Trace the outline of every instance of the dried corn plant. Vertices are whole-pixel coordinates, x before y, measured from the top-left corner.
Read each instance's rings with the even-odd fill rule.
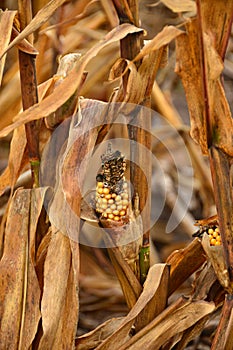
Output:
[[[220,0],[148,1],[129,0],[95,1],[82,0],[20,1],[5,0],[0,11],[0,106],[1,167],[0,184],[0,282],[0,349],[152,349],[231,349],[233,340],[232,308],[233,280],[233,174],[232,170],[233,144],[232,114],[224,91],[224,77],[232,78],[232,34],[233,2]],[[176,100],[185,98],[179,91],[181,81],[185,92],[190,121],[180,108]],[[163,199],[161,214],[152,227],[151,220]],[[152,124],[154,110],[160,114],[160,124]],[[193,183],[184,170],[193,168]]]

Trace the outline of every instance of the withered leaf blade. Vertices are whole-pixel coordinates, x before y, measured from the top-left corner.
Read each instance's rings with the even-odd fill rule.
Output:
[[[175,335],[185,330],[194,325],[198,322],[203,318],[212,313],[215,309],[214,303],[210,303],[202,301],[194,302],[187,301],[184,305],[175,309],[175,310],[167,314],[166,309],[164,312],[166,316],[162,319],[163,312],[157,317],[161,320],[158,323],[156,318],[147,326],[140,331],[120,348],[120,350],[128,350],[139,349],[144,347],[150,349],[157,350],[171,338]]]
[[[100,350],[110,349],[117,350],[124,344],[127,339],[129,332],[137,317],[141,314],[141,318],[143,315],[143,311],[147,305],[149,305],[152,300],[154,301],[155,295],[157,291],[160,287],[160,284],[164,277],[164,273],[166,276],[168,271],[166,264],[156,264],[150,268],[147,278],[145,282],[144,288],[141,294],[136,303],[117,330],[100,345],[97,349]],[[156,308],[152,311],[154,312]],[[154,303],[153,309],[155,305]],[[116,339],[118,340],[116,343]]]
[[[176,71],[181,78],[185,90],[186,98],[188,104],[191,124],[191,136],[200,146],[204,154],[208,154],[206,127],[206,121],[204,117],[204,103],[202,91],[202,76],[198,35],[199,28],[197,20],[195,19],[186,24],[186,29],[187,33],[184,33],[177,37],[176,42],[176,54],[177,60],[176,67]]]
[[[40,299],[41,293],[34,266],[34,252],[29,242],[35,241],[35,233],[36,223],[40,214],[41,206],[38,204],[38,209],[34,208],[33,213],[31,218],[34,220],[35,225],[31,226],[29,221],[30,211],[30,203],[32,192],[31,190],[25,190],[19,189],[15,194],[11,201],[6,228],[5,233],[5,241],[3,255],[0,264],[1,294],[0,295],[1,300],[0,317],[1,321],[0,340],[0,348],[17,349],[21,347],[29,348],[36,334],[40,317]]]
[[[41,304],[41,310],[43,334],[39,344],[39,349],[66,348],[73,348],[78,316],[78,307],[75,288],[74,277],[74,271],[72,267],[72,256],[69,238],[54,228],[44,264],[44,283],[43,294]],[[64,335],[64,328],[65,330],[65,338]]]
[[[13,25],[14,18],[17,12],[15,11],[4,11],[0,10],[0,34],[1,32],[0,41],[0,56],[2,56],[3,52],[6,50],[7,46],[10,41],[11,37],[11,33]],[[1,59],[0,60],[0,87],[1,85],[3,72],[5,64],[6,56]]]

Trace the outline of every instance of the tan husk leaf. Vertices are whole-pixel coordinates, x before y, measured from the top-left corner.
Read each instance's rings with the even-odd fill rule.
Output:
[[[141,318],[142,325],[145,322],[144,313],[145,308],[151,304],[152,308],[150,316],[154,313],[159,312],[160,306],[159,307],[161,293],[156,296],[157,291],[164,286],[164,281],[166,286],[167,272],[168,272],[166,264],[156,264],[150,268],[147,278],[144,285],[144,288],[141,294],[136,303],[117,330],[100,345],[96,348],[99,350],[110,349],[114,350],[118,350],[125,342],[132,326],[134,323],[137,317]]]
[[[39,103],[34,105],[30,108],[23,112],[19,114],[14,118],[15,122],[9,126],[3,129],[0,133],[0,137],[7,135],[18,126],[27,122],[45,117],[56,111],[62,105],[74,94],[76,90],[81,88],[86,76],[84,70],[89,61],[98,54],[98,52],[106,46],[119,40],[126,36],[127,34],[135,32],[141,32],[141,29],[129,24],[122,24],[115,28],[110,32],[106,35],[104,39],[100,41],[93,47],[80,59],[75,67],[71,70],[67,76],[55,90],[47,97]]]
[[[205,251],[213,267],[217,277],[221,285],[222,285],[231,295],[232,291],[230,284],[229,275],[226,266],[225,259],[223,251],[223,246],[210,246],[209,237],[207,234],[204,234],[202,240],[202,244]]]
[[[37,225],[42,208],[46,189],[29,190],[19,189],[14,195],[11,201],[6,227],[3,256],[0,263],[1,281],[2,290],[1,291],[1,302],[0,317],[1,321],[0,344],[1,348],[17,349],[22,347],[26,349],[30,347],[36,334],[40,318],[40,303],[41,293],[34,265],[35,257],[35,252],[34,248]]]
[[[176,13],[185,12],[196,12],[196,5],[195,1],[191,0],[160,0],[163,4],[171,10]]]

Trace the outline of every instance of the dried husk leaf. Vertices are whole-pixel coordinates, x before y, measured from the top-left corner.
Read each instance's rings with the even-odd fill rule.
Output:
[[[72,256],[69,238],[64,235],[59,231],[54,228],[44,264],[44,283],[43,294],[41,302],[41,310],[43,334],[39,344],[39,349],[73,348],[74,342],[78,317],[78,306],[74,280],[74,271],[72,267]]]
[[[0,34],[1,32],[0,41],[0,57],[6,49],[10,41],[11,37],[11,33],[13,25],[14,18],[16,14],[16,11],[4,11],[0,10]],[[6,56],[0,60],[0,85],[1,87],[2,78],[5,64]]]
[[[40,303],[41,293],[37,277],[34,266],[35,256],[34,246],[35,242],[36,229],[43,203],[46,189],[28,190],[20,190],[16,191],[10,205],[7,223],[5,233],[5,238],[3,255],[0,264],[2,292],[1,293],[1,305],[0,314],[1,324],[0,347],[12,349],[25,348],[29,348],[33,342],[38,326],[40,318]]]
[[[20,125],[28,122],[33,120],[40,119],[49,115],[54,112],[68,100],[77,90],[81,88],[86,76],[84,70],[89,61],[98,54],[98,52],[106,46],[119,40],[126,36],[128,34],[136,32],[142,32],[142,29],[141,29],[129,24],[122,24],[115,28],[110,32],[106,35],[104,39],[100,41],[93,47],[78,61],[78,65],[70,71],[68,75],[56,89],[47,97],[39,103],[34,105],[30,108],[23,112],[19,114],[14,118],[15,122],[11,125],[3,129],[0,133],[0,137],[6,136],[13,130]]]
[[[116,274],[121,285],[122,290],[127,304],[130,309],[135,305],[142,290],[142,288],[139,282],[139,281],[133,271],[130,267],[129,265],[123,257],[118,247],[114,247],[116,248],[109,248],[108,251],[110,258],[115,270]]]
[[[232,294],[232,290],[227,269],[223,250],[223,246],[210,246],[209,237],[207,234],[204,234],[202,240],[202,244],[205,251],[213,267],[217,277],[220,283],[223,287],[226,290],[231,294]]]
[[[92,331],[79,337],[76,341],[76,350],[86,350],[94,348],[96,348],[100,343],[114,332],[115,332],[116,328],[119,328],[122,323],[124,319],[123,317],[118,317],[120,318],[115,318],[108,320],[96,328]]]
[[[143,347],[150,349],[157,350],[170,339],[174,336],[194,325],[198,322],[203,318],[212,313],[215,309],[214,303],[209,303],[202,301],[195,302],[187,301],[184,305],[176,308],[169,313],[165,309],[164,314],[166,315],[163,319],[163,312],[149,324],[122,346],[117,349],[122,350],[131,350]]]
[[[144,318],[144,322],[145,320],[143,311],[151,302],[152,309],[152,313],[156,312],[155,310],[159,311],[160,308],[159,303],[160,302],[159,298],[156,298],[156,293],[161,287],[161,283],[163,286],[164,276],[166,281],[167,272],[168,272],[166,264],[156,264],[150,268],[147,278],[145,282],[143,291],[138,299],[136,303],[124,320],[118,329],[99,346],[96,348],[99,350],[110,349],[114,350],[118,350],[126,341],[131,328],[134,323],[136,318],[139,317]]]
[[[194,292],[192,295],[192,299],[195,300],[205,300],[212,286],[216,281],[216,275],[212,266],[210,263],[207,263],[202,270],[198,276],[195,280],[193,284],[194,286]]]

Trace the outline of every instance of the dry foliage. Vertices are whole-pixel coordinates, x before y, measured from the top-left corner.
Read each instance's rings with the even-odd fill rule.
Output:
[[[233,161],[233,120],[223,84],[224,77],[232,80],[233,74],[231,29],[233,14],[233,1],[218,0],[148,1],[127,0],[27,1],[18,0],[18,4],[6,0],[0,14],[0,114],[1,159],[0,192],[1,231],[0,238],[0,349],[148,349],[232,349],[233,335],[232,305],[233,285]],[[107,138],[116,137],[120,132],[152,152],[162,165],[163,180],[157,175],[158,167],[148,159],[140,148],[131,149],[131,159],[146,169],[147,185],[139,169],[130,164],[130,176],[140,200],[131,229],[110,225],[107,250],[88,246],[89,229],[98,247],[98,223],[107,228],[85,205],[82,190],[86,178],[91,176],[94,183],[96,174],[90,170],[92,151]],[[192,239],[195,219],[211,216],[216,211],[223,245],[211,247],[207,236]],[[172,151],[180,168],[188,168],[185,158],[184,145],[188,151],[194,172],[194,186],[185,173],[179,177],[166,148]],[[154,125],[138,111],[135,105],[150,107],[162,115],[162,127]],[[160,201],[163,191],[167,193],[161,217],[149,231],[150,216]],[[117,131],[111,127],[117,116],[128,105],[128,126]],[[181,82],[185,93],[191,123],[177,101],[182,99]],[[180,181],[185,200],[191,189],[192,195],[188,208],[177,194]],[[78,243],[85,221],[93,223],[93,227],[84,229],[86,246]],[[164,232],[172,226],[172,217],[179,225],[168,235]],[[122,242],[123,246],[111,247],[112,241]],[[137,130],[131,125],[134,120],[142,127]],[[146,197],[146,192],[151,194],[151,204]],[[47,146],[52,138],[52,151]],[[173,131],[166,126],[173,125]]]

